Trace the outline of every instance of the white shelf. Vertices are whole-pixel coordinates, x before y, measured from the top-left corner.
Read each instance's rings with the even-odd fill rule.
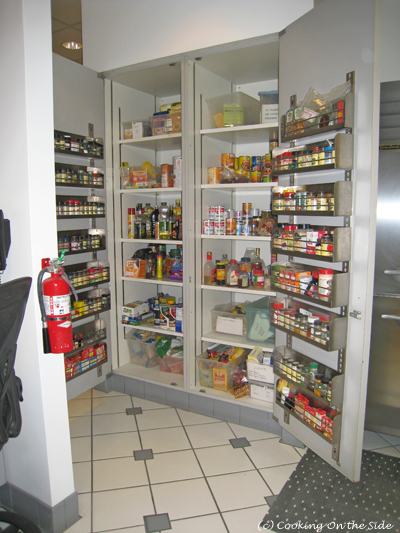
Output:
[[[217,184],[201,184],[201,189],[240,189],[256,191],[261,190],[267,190],[273,187],[278,185],[278,181],[274,182],[266,182],[254,183],[250,182],[246,183],[241,183],[233,184],[235,183]]]
[[[249,287],[244,289],[242,288],[225,286],[211,285],[201,285],[201,289],[216,291],[229,292],[249,294],[254,294],[262,296],[271,296],[276,297],[276,292],[274,291],[263,289],[258,289],[254,287]]]
[[[168,335],[178,337],[183,337],[183,333],[172,331],[174,330],[165,329],[157,327],[144,324],[145,325],[138,325],[136,326],[132,325],[122,324],[124,328],[125,327],[130,329],[143,330],[147,331],[164,335]]]
[[[140,188],[139,188],[120,189],[120,194],[146,194],[150,193],[154,194],[161,193],[171,193],[182,192],[182,188],[176,187],[156,187],[150,188],[142,187]]]
[[[253,349],[254,347],[258,347],[262,348],[266,351],[271,352],[275,349],[275,339],[274,337],[264,342],[256,342],[247,340],[246,335],[233,335],[219,332],[215,331],[212,331],[202,336],[202,341],[212,342],[217,343],[224,343],[228,344],[242,348],[249,349]]]
[[[248,236],[242,235],[244,236],[230,235],[207,235],[201,234],[201,238],[203,239],[220,240],[231,240],[258,241],[262,241],[267,242],[271,241],[271,237],[269,236]]]
[[[149,382],[169,386],[176,388],[183,389],[184,385],[184,376],[179,374],[175,374],[161,371],[158,365],[151,368],[147,368],[133,363],[129,363],[113,370],[115,374],[134,377]]]
[[[181,148],[181,141],[182,133],[177,133],[175,134],[171,134],[155,136],[124,140],[119,141],[120,146],[136,146],[154,151],[155,150],[177,150]]]
[[[239,126],[232,127],[204,129],[200,130],[200,134],[235,144],[240,144],[245,143],[247,144],[261,142],[269,142],[270,134],[270,130],[276,130],[279,126],[278,122],[267,124],[259,124]]]
[[[269,402],[265,402],[251,398],[249,395],[239,399],[235,399],[234,395],[229,392],[220,391],[215,389],[206,387],[198,386],[191,387],[191,392],[196,392],[208,397],[212,397],[226,401],[232,403],[236,405],[241,405],[259,409],[268,412],[273,412],[273,403]]]
[[[123,281],[134,282],[138,282],[152,284],[160,285],[183,286],[183,282],[181,281],[176,281],[170,280],[166,277],[163,277],[163,279],[154,278],[154,279],[139,278],[135,278],[127,277],[123,276],[122,279]]]
[[[170,240],[150,239],[129,239],[123,238],[119,240],[121,241],[119,242],[126,243],[144,243],[165,244],[174,244],[181,245],[183,241],[179,240]]]

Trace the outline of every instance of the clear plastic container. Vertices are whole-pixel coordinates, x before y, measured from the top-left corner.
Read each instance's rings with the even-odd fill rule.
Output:
[[[235,126],[253,124],[259,124],[260,120],[261,102],[244,93],[240,92],[231,93],[207,99],[206,101],[210,112],[210,119],[212,126],[219,128],[229,126]]]
[[[271,327],[270,314],[270,304],[271,298],[268,296],[251,303],[246,306],[246,335],[248,340],[256,342],[263,342],[275,336],[275,329]]]

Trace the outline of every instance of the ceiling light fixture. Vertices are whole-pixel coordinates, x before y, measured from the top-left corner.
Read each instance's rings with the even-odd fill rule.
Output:
[[[67,42],[62,43],[62,46],[67,49],[72,50],[77,50],[82,49],[82,44],[77,42],[71,41]]]

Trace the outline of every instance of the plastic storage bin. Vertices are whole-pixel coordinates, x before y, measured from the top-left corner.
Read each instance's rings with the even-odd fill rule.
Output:
[[[265,123],[278,122],[278,109],[279,97],[279,93],[276,89],[276,91],[263,91],[258,93],[260,97],[261,107],[261,123]]]
[[[167,112],[158,112],[160,113],[156,113],[151,117],[150,118],[152,133],[153,136],[164,135],[168,133],[168,131],[166,131],[167,124],[167,120],[169,117],[169,113]]]
[[[271,327],[270,314],[270,302],[271,298],[268,296],[251,303],[246,306],[246,333],[247,339],[253,342],[263,342],[275,335],[275,329]]]
[[[231,389],[233,385],[232,376],[240,366],[244,364],[247,354],[246,352],[234,360],[228,363],[219,362],[217,361],[208,359],[208,353],[205,352],[195,358],[199,374],[200,382],[203,387],[213,388],[220,390],[227,391]]]
[[[183,375],[184,365],[183,361],[183,357],[175,357],[166,355],[162,359],[158,356],[160,371]]]
[[[150,121],[148,120],[142,120],[140,121],[136,121],[122,122],[121,127],[121,139],[126,140],[138,138],[147,137],[152,135]]]
[[[246,302],[238,304],[233,303],[217,305],[211,311],[212,329],[215,331],[235,335],[246,335],[246,314],[240,314],[233,312],[237,306],[243,307],[245,311],[247,305],[251,303],[250,301],[246,301]]]
[[[209,109],[212,127],[216,128],[255,124],[260,124],[261,102],[242,92],[235,92],[211,98],[206,100]]]
[[[134,335],[135,331],[132,331],[127,334],[126,339],[129,349],[131,362],[149,368],[158,365],[159,359],[155,347],[156,343],[161,337],[161,335],[153,334],[146,341],[138,340]],[[146,332],[138,330],[136,333],[141,333],[145,334]]]
[[[120,167],[121,173],[121,189],[144,188],[156,188],[160,187],[160,173],[159,169],[153,167],[151,171],[144,169],[140,167]]]

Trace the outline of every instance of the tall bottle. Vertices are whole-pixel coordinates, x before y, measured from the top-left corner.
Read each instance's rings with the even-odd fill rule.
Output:
[[[226,272],[225,285],[228,286],[237,286],[238,284],[239,270],[237,263],[234,259],[231,259],[229,264],[226,268]]]
[[[139,203],[136,206],[136,211],[135,232],[135,238],[138,239],[142,239],[146,238],[146,231],[145,222],[143,219],[142,205],[143,204]]]
[[[170,236],[170,223],[169,208],[166,201],[161,203],[159,218],[159,240],[169,240]]]
[[[212,252],[207,252],[207,259],[203,267],[203,281],[205,285],[210,285],[214,282],[215,274],[215,265],[213,261],[212,260]]]
[[[159,239],[159,213],[158,206],[156,205],[151,215],[151,238],[154,239]]]
[[[152,226],[151,215],[153,210],[150,203],[146,203],[145,210],[145,225],[146,239],[151,239],[152,237]]]
[[[265,263],[263,259],[261,259],[260,254],[260,248],[256,248],[256,256],[253,262],[256,263],[261,263],[262,265],[262,271],[263,269],[265,273],[266,264]]]
[[[135,208],[128,208],[128,238],[135,238],[135,222],[136,218],[135,213]]]

